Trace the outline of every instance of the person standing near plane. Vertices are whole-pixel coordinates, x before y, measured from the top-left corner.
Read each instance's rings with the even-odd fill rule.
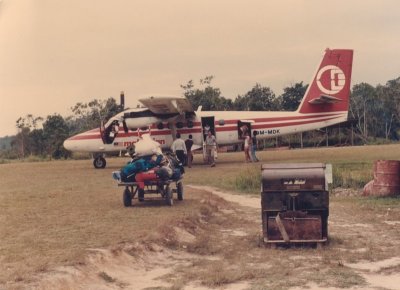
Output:
[[[257,162],[261,161],[257,158],[256,154],[257,146],[257,138],[258,132],[254,130],[253,133],[253,137],[251,139],[251,156],[252,162]]]
[[[193,145],[192,135],[190,134],[185,142],[187,152],[186,159],[187,160],[186,165],[190,168],[191,168],[193,155],[192,154],[191,149]]]
[[[248,133],[246,132],[244,135],[244,145],[245,161],[247,162],[251,162],[250,154],[249,154],[251,143],[251,139]]]
[[[212,134],[209,130],[205,141],[206,145],[206,154],[208,165],[209,163],[211,167],[215,167],[215,164],[214,153],[217,149],[217,145],[215,136],[213,135]]]
[[[208,131],[209,133],[211,129],[209,125],[207,124],[206,124],[203,129],[204,139],[204,141],[207,137],[208,135]]]
[[[182,164],[182,166],[185,162],[185,157],[187,154],[186,146],[184,141],[181,138],[181,134],[179,133],[176,134],[176,138],[175,140],[171,146],[171,150],[175,153],[177,157]]]

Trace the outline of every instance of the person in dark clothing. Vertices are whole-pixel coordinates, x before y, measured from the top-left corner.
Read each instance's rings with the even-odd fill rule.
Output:
[[[259,162],[259,160],[256,155],[257,145],[257,137],[258,133],[257,131],[253,131],[253,135],[251,139],[251,147],[250,149],[252,162]]]
[[[186,161],[186,165],[190,168],[191,168],[193,156],[191,150],[191,149],[193,145],[192,135],[189,135],[187,140],[185,140],[186,150],[187,150]]]

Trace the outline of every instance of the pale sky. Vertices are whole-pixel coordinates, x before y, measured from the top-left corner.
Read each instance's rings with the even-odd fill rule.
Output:
[[[141,0],[0,0],[0,136],[16,134],[15,122],[18,118],[30,113],[42,117],[55,113],[66,116],[71,114],[70,108],[78,102],[88,102],[94,98],[103,99],[113,96],[118,100],[120,91],[125,91],[126,105],[135,108],[138,98],[153,95],[182,95],[181,85],[192,79],[196,82],[204,76],[215,75],[213,85],[220,88],[223,96],[234,99],[237,95],[246,93],[257,83],[271,87],[278,96],[285,87],[300,81],[309,82],[326,47],[355,49],[352,84],[363,82],[377,85],[400,76],[400,0],[337,0],[333,1],[313,0]]]

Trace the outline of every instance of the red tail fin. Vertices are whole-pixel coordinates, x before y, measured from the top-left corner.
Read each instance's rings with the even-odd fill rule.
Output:
[[[320,65],[308,88],[298,109],[298,113],[309,113],[340,112],[348,111],[349,103],[350,88],[353,54],[353,50],[341,49],[335,49],[333,50],[327,49]]]

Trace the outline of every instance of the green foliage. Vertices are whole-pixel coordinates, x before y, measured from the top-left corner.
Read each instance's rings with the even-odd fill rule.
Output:
[[[256,192],[260,190],[261,178],[261,172],[259,168],[251,167],[241,171],[240,172],[235,178],[234,185],[235,183],[235,190],[242,192],[252,193]]]
[[[122,109],[112,97],[106,100],[99,100],[95,99],[88,103],[77,103],[72,109],[74,115],[64,119],[60,114],[48,115],[45,121],[42,117],[37,117],[31,114],[18,118],[16,125],[18,132],[16,136],[9,137],[0,139],[0,158],[7,159],[14,159],[19,158],[23,159],[28,157],[28,160],[33,160],[31,156],[39,156],[39,159],[47,156],[56,159],[70,157],[71,153],[62,148],[64,140],[73,135],[86,130],[92,129],[99,126],[101,121],[105,121],[121,111]],[[42,124],[43,128],[39,128]]]
[[[341,164],[333,164],[333,188],[345,188],[362,189],[369,181],[373,179],[372,167],[372,163],[345,163]]]
[[[24,118],[22,117],[19,118],[16,122],[16,124],[17,128],[21,129],[24,128],[35,129],[38,127],[39,123],[43,121],[43,118],[41,117],[35,117],[35,116],[31,114],[27,114]]]
[[[95,128],[100,126],[101,122],[104,121],[104,123],[113,116],[122,111],[122,108],[117,103],[114,98],[111,97],[106,100],[102,100],[94,99],[88,103],[84,103],[78,102],[75,106],[71,108],[73,115],[66,118],[67,123],[71,134],[72,135]]]
[[[28,139],[29,137],[28,142],[30,153],[31,154],[42,156],[45,155],[46,141],[43,129],[34,129],[33,131],[29,132]]]
[[[186,85],[181,85],[181,87],[184,91],[184,95],[192,104],[195,110],[201,105],[203,111],[220,111],[218,110],[227,111],[233,110],[242,111],[246,111],[250,110],[255,111],[279,110],[279,103],[273,91],[268,87],[264,87],[259,84],[257,84],[249,91],[246,94],[237,96],[235,100],[233,101],[222,96],[220,89],[212,86],[211,83],[214,77],[212,76],[208,76],[200,80],[200,88],[196,88],[193,80],[188,81]]]
[[[12,145],[11,147],[12,142],[15,137],[16,136],[7,136],[0,138],[0,151],[3,151],[11,149]]]
[[[55,115],[48,116],[46,120],[43,124],[43,135],[45,142],[47,154],[53,158],[57,159],[62,158],[67,158],[70,154],[70,152],[64,149],[63,144],[64,140],[69,137],[69,129],[63,117],[57,114],[53,114]]]
[[[399,128],[400,122],[399,113],[400,115],[400,78],[398,78],[387,82],[385,86],[379,85],[376,88],[366,83],[356,84],[353,88],[350,100],[350,113],[353,118],[357,120],[357,130],[364,139],[365,143],[371,137],[377,138],[394,139],[398,139],[396,129]]]
[[[268,87],[263,87],[259,84],[257,84],[243,96],[238,96],[234,102],[234,106],[235,110],[242,111],[274,111],[278,110],[279,106],[276,99],[273,91]]]
[[[284,88],[284,92],[283,94],[279,96],[280,109],[284,111],[296,111],[308,87],[308,85],[303,85],[303,82],[299,82],[301,83],[296,83],[290,87],[286,87]]]
[[[206,76],[205,78],[200,80],[200,84],[201,88],[195,88],[192,80],[188,81],[187,85],[181,85],[181,87],[184,91],[184,96],[191,102],[193,107],[196,110],[200,106],[202,106],[202,110],[206,111],[227,110],[232,110],[233,106],[232,100],[223,97],[219,88],[214,88],[211,84],[214,77],[212,76]]]
[[[358,202],[359,202],[364,206],[366,206],[372,208],[382,207],[395,208],[399,208],[400,206],[400,196],[390,197],[372,196],[368,196],[370,197],[365,197],[359,200]]]

